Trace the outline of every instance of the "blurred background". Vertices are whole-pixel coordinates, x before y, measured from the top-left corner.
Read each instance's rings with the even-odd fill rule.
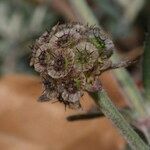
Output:
[[[122,57],[127,57],[131,54],[136,53],[140,53],[144,51],[144,43],[149,43],[150,37],[146,38],[150,24],[148,24],[150,13],[150,0],[88,0],[83,2],[83,0],[0,0],[0,100],[1,104],[0,109],[0,150],[7,150],[73,150],[91,149],[95,150],[99,149],[104,150],[125,150],[125,142],[118,134],[107,119],[99,119],[83,121],[72,124],[68,123],[65,119],[66,116],[76,112],[68,109],[66,113],[62,104],[37,104],[36,100],[41,92],[41,84],[37,74],[32,67],[29,66],[31,55],[31,51],[30,47],[39,36],[46,30],[50,30],[57,22],[62,23],[73,21],[78,22],[89,23],[88,20],[92,20],[91,16],[94,16],[95,20],[111,35],[115,44],[117,53]],[[150,74],[148,67],[150,56],[150,51],[135,64],[127,68],[130,76],[133,80],[140,94],[144,95],[144,85],[148,87],[148,92],[150,86],[148,84],[149,79],[145,81],[146,82],[143,86],[143,76],[146,76],[146,80]],[[113,101],[120,107],[124,107],[128,106],[128,101],[121,90],[121,85],[117,85],[116,81],[112,81],[110,74],[103,77],[108,80],[104,85],[108,90]],[[85,106],[85,112],[92,110],[95,105],[89,100],[91,102],[83,102]],[[90,11],[89,13],[85,12],[85,3]],[[87,94],[84,99],[90,99]],[[96,124],[102,125],[101,127],[97,128]],[[89,19],[85,20],[85,15]],[[108,82],[112,82],[111,86]],[[137,127],[141,127],[138,123]],[[150,127],[150,122],[147,123]],[[143,130],[148,134],[148,131]],[[82,134],[79,131],[81,130]]]

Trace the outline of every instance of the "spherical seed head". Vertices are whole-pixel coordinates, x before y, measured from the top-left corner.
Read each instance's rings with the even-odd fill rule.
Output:
[[[57,25],[53,27],[51,31],[46,32],[38,39],[36,41],[32,49],[33,50],[31,62],[37,72],[39,72],[42,79],[43,84],[44,88],[44,91],[42,95],[39,99],[41,101],[47,101],[56,98],[60,101],[72,108],[81,108],[80,102],[80,98],[83,94],[83,90],[93,92],[101,89],[101,85],[98,79],[98,75],[100,75],[102,70],[109,67],[109,65],[107,62],[112,54],[114,47],[112,40],[108,36],[102,29],[93,26],[89,26],[78,23],[66,23],[68,24]]]

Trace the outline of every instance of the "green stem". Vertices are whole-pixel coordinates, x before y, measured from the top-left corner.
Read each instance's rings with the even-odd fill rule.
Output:
[[[150,147],[146,145],[142,139],[139,136],[131,127],[126,121],[113,104],[109,98],[104,90],[101,90],[103,91],[92,93],[91,94],[91,95],[94,99],[96,103],[97,103],[101,110],[107,118],[109,118],[113,123],[119,130],[120,132],[129,144],[133,150],[150,150]]]
[[[134,83],[134,82],[126,70],[127,69],[122,69],[118,71],[114,70],[114,72],[116,76],[116,77],[120,82],[122,86],[123,84],[123,88],[127,95],[130,101],[132,106],[133,106],[133,111],[134,111],[136,115],[137,113],[136,117],[141,117],[146,116],[146,113],[145,108],[142,102],[143,101],[142,96],[141,96],[139,91]],[[86,2],[87,1],[81,0],[69,0],[72,6],[76,11],[80,17],[79,21],[86,23],[86,22],[92,25],[94,24],[98,25],[98,21],[89,7]],[[116,53],[116,56],[113,56],[112,60],[116,61],[116,58],[120,58],[119,57]]]
[[[150,66],[149,67],[150,63],[150,18],[149,16],[148,28],[148,32],[146,36],[144,50],[143,66],[143,80],[145,91],[145,92],[147,99],[149,99],[148,101],[150,101]]]

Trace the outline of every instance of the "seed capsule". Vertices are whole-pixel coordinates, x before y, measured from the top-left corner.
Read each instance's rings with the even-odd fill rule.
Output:
[[[53,78],[57,78],[56,79],[64,77],[69,73],[72,68],[74,61],[74,53],[70,50],[72,49],[68,49],[62,50],[64,49],[58,49],[60,50],[48,51],[46,61],[47,65],[47,69],[48,75],[49,75]]]
[[[49,47],[45,44],[43,45],[42,45],[39,47],[38,48],[36,51],[35,55],[34,56],[34,64],[33,62],[35,70],[38,72],[40,72],[40,73],[45,71],[46,69],[46,62],[45,58],[46,56],[46,52],[48,48]]]
[[[56,85],[57,83],[57,81],[56,81],[52,78],[51,77],[44,73],[42,75],[41,73],[44,88],[44,92],[43,93],[39,98],[38,100],[44,102],[42,101],[47,101],[58,98],[59,94],[57,91]]]
[[[99,55],[97,50],[94,45],[88,42],[84,41],[82,42],[81,42],[74,47],[75,53],[75,68],[80,71],[82,72],[87,71],[93,67],[94,63],[97,59]]]

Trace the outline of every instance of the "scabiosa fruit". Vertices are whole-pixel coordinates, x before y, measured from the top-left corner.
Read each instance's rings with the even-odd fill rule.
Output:
[[[56,78],[58,79],[66,76],[72,68],[74,61],[74,54],[72,50],[68,48],[67,49],[63,50],[65,49],[54,49],[47,51],[46,60],[47,67],[47,71],[48,75],[52,77],[52,78]]]
[[[86,78],[85,78],[84,74],[80,73],[75,73],[74,71],[74,74],[70,74],[70,76],[69,80],[67,79],[63,82],[64,84],[64,88],[62,92],[62,97],[65,103],[66,102],[71,106],[69,107],[79,108],[80,106],[79,98],[80,100],[80,98],[83,94],[83,90],[85,86],[86,82]]]
[[[114,47],[112,40],[108,36],[102,29],[92,26],[85,25],[78,23],[68,23],[66,24],[58,24],[52,28],[51,32],[46,32],[37,40],[32,48],[32,58],[30,64],[34,66],[35,70],[40,73],[44,87],[44,91],[42,95],[39,99],[41,101],[48,101],[52,99],[57,99],[67,105],[72,108],[81,108],[80,102],[80,98],[83,94],[84,91],[88,91],[93,92],[101,89],[101,85],[97,77],[104,71],[111,68],[111,66],[115,67],[109,59],[113,53]]]
[[[42,73],[44,74],[41,74],[43,84],[44,88],[43,94],[40,96],[38,100],[42,102],[51,100],[52,99],[57,98],[59,96],[57,91],[56,84],[57,84],[55,80],[51,77],[49,75]]]
[[[87,71],[93,67],[96,60],[97,60],[98,56],[98,52],[96,48],[92,43],[84,41],[81,41],[81,42],[77,44],[74,48],[75,50],[74,49],[75,53],[74,51],[75,55],[75,69],[81,71],[79,72],[83,72]]]

